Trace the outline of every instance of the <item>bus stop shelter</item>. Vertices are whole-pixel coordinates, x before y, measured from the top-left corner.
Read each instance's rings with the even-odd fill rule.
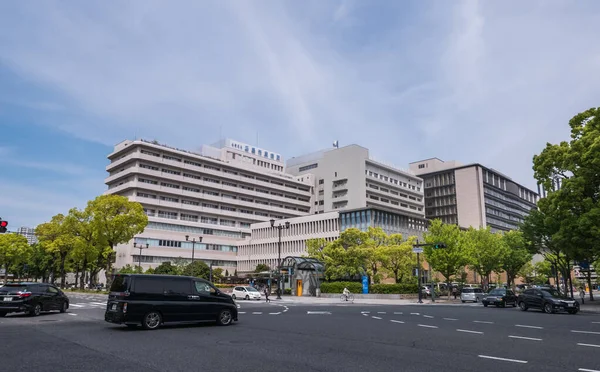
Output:
[[[283,291],[286,287],[291,289],[291,294],[297,296],[320,296],[320,285],[324,278],[325,263],[313,258],[289,256],[282,260],[281,268],[283,279]]]

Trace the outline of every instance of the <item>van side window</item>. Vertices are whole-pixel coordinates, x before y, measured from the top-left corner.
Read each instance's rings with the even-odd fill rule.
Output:
[[[209,295],[210,293],[214,292],[214,290],[211,286],[206,283],[198,281],[196,281],[195,284],[196,289],[200,294]]]
[[[191,293],[190,279],[168,279],[164,281],[164,292],[167,294],[187,294]]]
[[[134,280],[134,292],[142,294],[162,294],[163,292],[162,280],[159,279],[159,278],[137,277]]]

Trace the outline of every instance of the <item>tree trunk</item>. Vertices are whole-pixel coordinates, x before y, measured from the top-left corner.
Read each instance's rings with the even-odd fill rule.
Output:
[[[63,290],[65,288],[66,276],[65,269],[66,259],[67,253],[61,253],[60,256],[60,267],[59,267],[61,279],[60,286]]]
[[[7,283],[8,277],[8,264],[7,262],[4,266],[5,268],[4,279],[4,283]]]
[[[80,289],[83,290],[84,288],[85,283],[87,280],[87,267],[88,265],[87,258],[84,258],[81,270],[82,272],[82,277],[80,281]]]
[[[589,267],[587,271],[587,273],[586,277],[589,290],[590,301],[594,301],[592,286],[591,279],[591,267]]]
[[[74,288],[77,288],[78,286],[80,273],[79,268],[79,266],[76,266],[75,279]]]

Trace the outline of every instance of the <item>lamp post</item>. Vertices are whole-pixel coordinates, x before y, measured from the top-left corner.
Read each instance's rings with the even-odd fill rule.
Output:
[[[290,221],[287,221],[283,224],[275,225],[275,220],[271,218],[270,223],[272,228],[278,229],[278,284],[277,295],[276,299],[281,299],[281,282],[282,278],[281,271],[281,247],[282,229],[289,229],[290,225]]]
[[[209,280],[212,284],[212,275],[213,262],[211,261],[209,268]]]
[[[191,264],[195,263],[194,262],[195,250],[196,239],[195,237],[191,239],[192,245],[192,253]],[[185,235],[186,241],[190,241],[189,236],[190,235]],[[201,243],[202,241],[202,237],[198,237],[198,243]],[[192,276],[194,276],[194,272],[192,272]],[[194,268],[192,265],[192,270],[194,270]]]
[[[138,265],[138,269],[141,273],[141,263],[142,249],[146,249],[149,248],[149,243],[146,243],[144,248],[144,244],[140,243],[134,242],[134,248],[138,248],[140,250],[139,254]]]

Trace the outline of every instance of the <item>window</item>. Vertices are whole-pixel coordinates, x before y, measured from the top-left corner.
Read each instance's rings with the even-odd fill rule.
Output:
[[[47,288],[47,292],[55,294],[58,294],[59,293],[58,289],[54,288],[56,287],[48,286]]]
[[[216,290],[211,286],[208,283],[197,281],[194,282],[196,290],[199,294],[207,295],[211,294],[216,293]]]
[[[166,155],[163,155],[163,158],[167,160],[170,160],[179,162],[183,161],[179,158],[178,158]]]
[[[186,295],[190,293],[191,289],[190,285],[190,281],[187,279],[168,279],[164,281],[164,291],[167,295],[182,294]]]
[[[299,168],[299,172],[301,172],[316,168],[318,167],[318,163],[313,163],[315,164],[312,164],[305,166]]]
[[[425,164],[420,164],[419,163],[418,168],[421,169],[425,168]]]
[[[178,189],[181,187],[178,185],[169,183],[161,182],[161,186],[172,188]]]
[[[142,168],[158,171],[160,169],[157,167],[153,166],[141,163],[140,165],[139,163],[139,167]]]
[[[133,290],[135,293],[146,294],[163,294],[163,288],[160,278],[136,277],[134,280]],[[126,284],[118,287],[123,287],[123,290],[116,290],[119,292],[124,292],[127,288]],[[121,277],[124,278],[128,282],[129,277]],[[114,284],[116,282],[113,282],[113,287],[111,287],[111,291],[113,290]]]
[[[164,173],[166,173],[176,175],[181,175],[181,172],[176,171],[168,169],[163,168],[162,171]]]

